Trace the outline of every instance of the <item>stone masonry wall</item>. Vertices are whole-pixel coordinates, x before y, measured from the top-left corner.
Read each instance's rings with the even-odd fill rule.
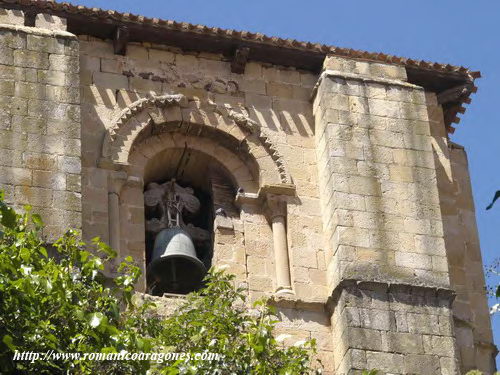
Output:
[[[362,368],[376,368],[390,374],[454,374],[457,365],[451,308],[452,294],[450,287],[439,200],[427,102],[429,98],[421,87],[406,83],[406,71],[401,67],[348,60],[332,57],[326,59],[314,102],[318,162],[324,233],[328,241],[327,272],[329,291],[339,299],[334,303],[331,324],[335,346],[334,365],[336,374],[358,374]]]
[[[29,204],[41,215],[46,225],[45,234],[49,241],[65,232],[69,228],[81,228],[80,159],[81,152],[80,137],[79,77],[79,43],[75,36],[63,30],[63,22],[56,17],[41,14],[36,17],[36,27],[24,27],[24,13],[0,8],[0,92],[2,105],[0,112],[0,189],[4,190],[7,202],[17,207]]]
[[[448,184],[446,188],[441,189],[443,218],[451,286],[457,293],[453,306],[456,336],[460,357],[463,374],[473,369],[478,369],[487,374],[493,373],[495,369],[495,361],[496,349],[493,342],[489,312],[486,294],[482,260],[475,216],[475,211],[471,187],[466,153],[461,147],[452,143],[449,148],[450,164],[453,180],[452,184],[448,179],[443,179],[441,184]]]
[[[230,73],[229,63],[222,56],[203,53],[188,53],[165,46],[146,44],[129,44],[126,56],[114,55],[111,42],[80,35],[80,47],[83,138],[83,235],[108,237],[108,210],[107,201],[109,171],[99,167],[100,147],[103,134],[122,110],[137,100],[152,94],[181,93],[188,98],[190,107],[202,110],[208,101],[231,107],[248,115],[268,130],[284,156],[297,188],[297,199],[289,202],[287,223],[292,282],[297,298],[306,308],[280,307],[283,322],[279,331],[291,335],[288,344],[304,338],[316,338],[320,344],[319,354],[326,366],[326,373],[359,369],[350,358],[360,349],[348,343],[368,333],[351,328],[363,327],[383,337],[400,336],[423,344],[414,354],[413,365],[401,360],[401,350],[386,345],[376,349],[365,348],[364,363],[369,366],[390,357],[396,364],[392,371],[413,368],[418,360],[423,360],[422,366],[436,366],[442,374],[453,373],[455,350],[444,354],[427,343],[391,323],[386,329],[345,323],[344,309],[339,301],[330,322],[327,313],[321,309],[312,311],[308,303],[323,300],[344,280],[353,279],[427,286],[401,292],[408,312],[415,310],[420,293],[435,294],[434,287],[449,288],[449,279],[433,148],[437,137],[431,133],[437,109],[434,95],[406,82],[406,72],[400,67],[332,58],[327,61],[325,69],[338,73],[323,77],[318,86],[313,107],[309,101],[317,77],[312,74],[255,62],[248,63],[244,75]],[[215,259],[218,266],[227,265],[246,284],[252,300],[274,294],[275,270],[272,239],[269,223],[261,211],[251,205],[242,205],[239,218],[233,218],[233,231],[216,229]],[[133,198],[126,187],[119,200],[133,208],[122,211],[122,255],[131,254],[143,262],[143,245],[138,239],[143,230],[140,199]],[[437,308],[432,300],[417,318],[426,320],[432,327],[435,319],[446,319],[451,295],[435,295],[443,306]],[[425,340],[453,341],[453,334],[440,328],[438,338],[430,338],[432,332],[419,332],[429,336]],[[376,297],[388,300],[392,292],[387,290]],[[307,330],[307,316],[318,325]]]
[[[492,374],[495,370],[494,358],[496,351],[493,341],[485,288],[485,282],[475,216],[475,211],[472,194],[466,154],[463,148],[450,141],[446,133],[442,109],[433,93],[427,93],[427,105],[431,126],[432,144],[435,163],[447,258],[450,276],[451,289],[455,291],[456,295],[452,305],[456,338],[462,373],[478,368],[486,374]]]
[[[324,256],[321,244],[321,222],[313,132],[313,121],[309,96],[317,77],[309,73],[252,62],[248,63],[244,74],[235,74],[230,72],[230,63],[217,55],[202,53],[186,54],[179,50],[159,45],[129,43],[126,56],[114,55],[112,41],[103,41],[80,35],[81,55],[82,114],[83,170],[83,221],[84,235],[108,238],[107,185],[108,171],[98,167],[102,141],[106,129],[124,108],[140,98],[153,94],[178,93],[186,95],[192,107],[198,107],[210,99],[219,105],[227,105],[247,113],[272,133],[279,150],[285,158],[296,185],[301,206],[292,204],[288,216],[290,253],[293,260],[292,278],[296,281],[295,287],[305,295],[320,295],[325,297],[324,281],[325,277]],[[248,251],[245,266],[253,267],[250,282],[255,293],[272,291],[273,279],[261,264],[272,262],[272,238],[269,234],[269,224],[263,216],[243,212],[245,232],[253,235],[244,242],[253,249]],[[122,233],[136,233],[135,228],[123,228]]]
[[[5,190],[7,202],[17,206],[30,203],[44,218],[49,241],[69,228],[82,228],[84,240],[97,236],[109,241],[110,191],[119,199],[120,256],[131,255],[145,268],[143,181],[139,177],[117,188],[115,177],[120,174],[101,165],[101,149],[106,132],[114,125],[120,113],[136,101],[151,95],[184,94],[189,110],[197,110],[201,123],[210,117],[206,109],[214,104],[246,115],[263,127],[283,159],[297,189],[296,196],[287,197],[286,229],[293,294],[275,301],[281,320],[277,333],[286,335],[285,345],[314,337],[327,375],[356,374],[363,368],[377,368],[392,374],[456,374],[456,358],[461,358],[463,371],[476,366],[487,372],[493,368],[491,333],[484,296],[480,291],[484,282],[465,155],[460,148],[449,148],[435,95],[407,82],[405,68],[328,56],[321,77],[304,71],[251,61],[247,63],[244,74],[231,74],[230,61],[222,55],[194,52],[148,43],[128,43],[125,57],[114,54],[112,41],[67,33],[65,20],[47,15],[37,15],[35,27],[26,27],[23,12],[0,9],[0,95],[3,104],[0,113],[0,189]],[[275,295],[276,287],[276,263],[270,220],[261,204],[245,201],[238,206],[238,212],[214,225],[214,264],[236,274],[238,283],[246,288],[251,301]],[[208,155],[215,150],[213,138],[204,143],[191,137],[190,142]],[[257,186],[260,178],[276,173],[276,166],[263,164],[252,186]],[[133,150],[144,159],[149,152],[147,139]],[[236,150],[230,150],[223,157],[242,163]],[[257,159],[267,155],[255,145]],[[452,307],[452,290],[458,295]],[[157,141],[164,138],[150,134]]]
[[[387,281],[420,285],[449,286],[448,272],[437,186],[425,92],[419,87],[406,83],[406,71],[401,67],[352,61],[331,57],[325,61],[325,69],[316,94],[315,108],[317,151],[323,212],[323,227],[329,242],[329,251],[327,259],[330,291],[343,279],[358,279]]]
[[[361,374],[363,369],[377,369],[384,374],[452,375],[457,373],[457,362],[452,317],[450,307],[450,292],[410,286],[369,283],[346,282],[336,296],[332,321],[333,333],[336,338],[334,355],[336,375],[353,374]]]
[[[297,189],[297,196],[290,199],[287,217],[287,228],[293,289],[297,298],[303,300],[326,301],[326,271],[322,233],[314,134],[314,123],[310,98],[317,76],[313,73],[249,61],[243,74],[231,73],[230,62],[221,55],[202,53],[189,53],[163,45],[128,43],[126,56],[114,55],[112,42],[80,35],[81,90],[82,96],[82,160],[83,234],[88,238],[98,235],[107,241],[109,232],[108,221],[108,186],[109,171],[99,166],[102,139],[121,111],[134,102],[149,95],[182,94],[186,96],[190,108],[199,109],[202,117],[209,101],[246,114],[269,132],[279,151],[283,156]],[[242,204],[238,217],[231,218],[233,229],[215,227],[214,259],[216,266],[227,266],[227,271],[237,275],[238,282],[243,282],[252,301],[274,294],[276,286],[272,231],[263,209],[252,204]],[[286,343],[292,343],[307,338],[317,338],[319,345],[319,355],[325,364],[325,374],[333,374],[332,341],[328,316],[322,307],[316,311],[283,308],[284,323],[280,327],[280,331],[291,336]],[[125,187],[121,192],[121,235],[120,256],[132,255],[139,263],[144,261],[144,244],[141,240],[144,231],[141,187]],[[260,170],[261,174],[277,173],[273,170]],[[209,156],[213,149],[204,150]]]

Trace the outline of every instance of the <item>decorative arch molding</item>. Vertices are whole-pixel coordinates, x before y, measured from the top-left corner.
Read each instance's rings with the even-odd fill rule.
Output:
[[[135,176],[139,180],[146,184],[146,168],[162,154],[171,150],[182,150],[185,146],[190,150],[210,157],[222,167],[235,185],[247,192],[258,192],[257,182],[252,173],[251,168],[236,155],[228,149],[205,137],[195,137],[188,134],[183,134],[166,132],[161,134],[150,137],[135,145],[129,159],[130,163],[129,176]]]
[[[159,96],[155,95],[136,101],[123,110],[106,133],[102,148],[101,164],[111,168],[129,164],[129,156],[132,152],[134,146],[148,137],[165,132],[179,132],[187,134],[215,131],[222,138],[232,139],[238,146],[238,151],[244,151],[253,157],[259,166],[260,171],[266,171],[263,184],[267,185],[280,184],[293,185],[293,181],[283,158],[270,134],[256,122],[251,119],[246,115],[235,111],[231,107],[220,106],[209,100],[201,103],[197,102],[189,102],[185,96],[180,94],[174,95],[169,94]],[[274,165],[274,171],[268,171],[270,165]]]
[[[148,179],[145,175],[156,175],[159,170],[155,166],[167,164],[177,149],[190,150],[211,156],[230,175],[238,189],[234,204],[251,206],[250,210],[268,216],[272,224],[276,271],[279,275],[277,289],[281,293],[292,293],[286,228],[287,202],[295,193],[295,186],[283,158],[271,133],[244,114],[228,106],[218,105],[210,100],[190,101],[183,95],[154,95],[135,102],[123,110],[107,132],[103,142],[99,166],[109,170],[108,179],[109,243],[121,254],[131,255],[140,260],[145,270],[144,184]],[[142,291],[147,287],[144,276],[140,282]]]

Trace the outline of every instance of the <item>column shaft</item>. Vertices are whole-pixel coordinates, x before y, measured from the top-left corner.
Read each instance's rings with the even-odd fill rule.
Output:
[[[272,224],[276,269],[277,291],[291,291],[291,286],[290,267],[288,249],[286,229],[285,217],[280,215],[272,216]]]
[[[119,197],[116,192],[109,192],[108,195],[109,224],[109,244],[115,251],[119,252],[120,238],[120,230]]]

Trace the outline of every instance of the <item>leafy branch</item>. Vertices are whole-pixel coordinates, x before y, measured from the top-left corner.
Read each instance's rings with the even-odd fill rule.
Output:
[[[117,277],[106,276],[106,265],[117,256],[110,247],[96,239],[90,244],[84,244],[76,231],[69,231],[50,247],[45,244],[41,235],[43,224],[41,218],[26,207],[25,213],[19,214],[5,204],[0,192],[0,366],[3,374],[132,374],[248,374],[263,375],[272,374],[291,375],[320,373],[321,364],[310,359],[316,353],[313,339],[288,348],[274,337],[274,327],[277,321],[276,311],[262,300],[252,310],[248,308],[244,290],[235,288],[233,276],[214,271],[208,273],[205,289],[187,296],[170,318],[165,318],[149,297],[135,292],[135,285],[141,273],[130,256],[120,261]],[[217,361],[205,361],[194,358],[158,364],[154,361],[135,360],[125,361],[90,361],[81,359],[36,361],[13,361],[15,351],[46,352],[48,349],[58,353],[70,352],[89,353],[154,353],[163,354],[184,352],[190,354],[208,352],[222,354]]]

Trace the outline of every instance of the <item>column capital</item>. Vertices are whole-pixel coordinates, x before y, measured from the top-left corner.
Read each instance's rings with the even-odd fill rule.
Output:
[[[119,195],[123,186],[127,183],[128,179],[128,174],[124,171],[110,171],[108,175],[108,192],[112,194],[114,193],[115,194]]]
[[[280,195],[269,193],[265,195],[264,205],[266,214],[271,220],[277,217],[286,217],[287,213],[287,196]]]

